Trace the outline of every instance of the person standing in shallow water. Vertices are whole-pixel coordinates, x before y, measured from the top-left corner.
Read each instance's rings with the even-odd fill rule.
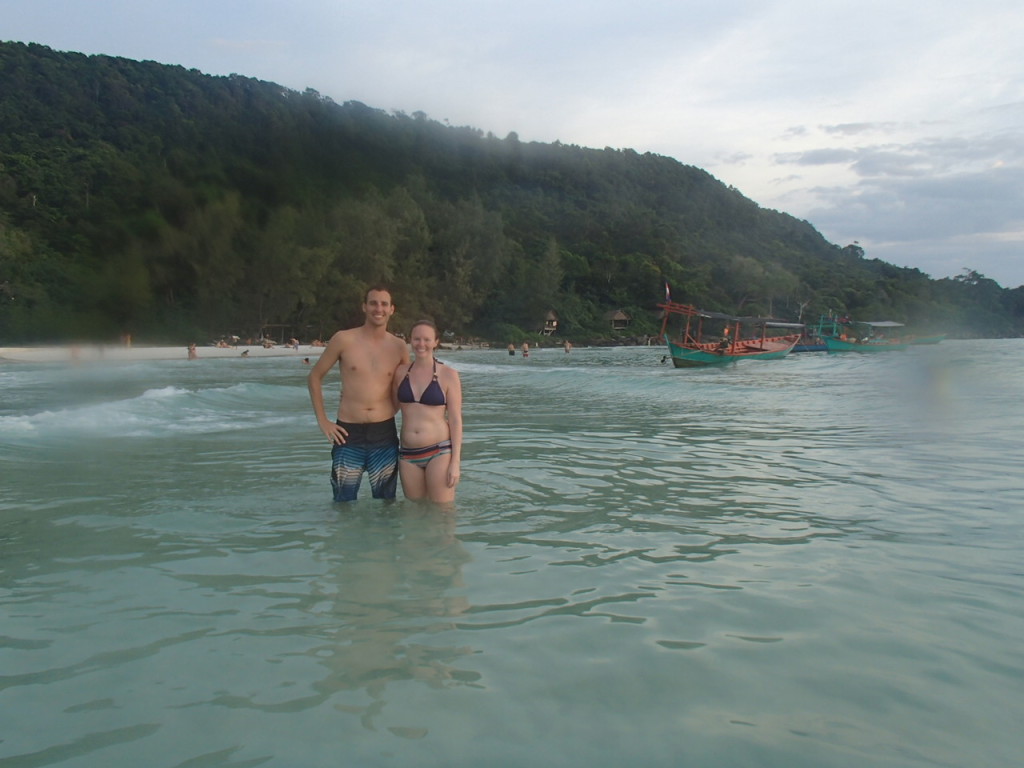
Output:
[[[397,464],[398,442],[391,386],[395,368],[410,359],[406,345],[386,329],[395,309],[389,289],[382,287],[368,289],[363,303],[364,323],[356,328],[339,331],[333,335],[307,377],[308,388],[318,425],[332,445],[332,464],[331,479],[335,501],[352,501],[356,499],[363,472],[368,473],[373,498],[395,498],[398,478]],[[336,363],[340,369],[342,386],[336,421],[327,416],[323,398],[323,379]]]
[[[404,495],[410,499],[428,498],[435,503],[450,503],[454,500],[461,473],[461,453],[463,434],[461,381],[457,371],[435,359],[434,353],[439,341],[438,329],[432,320],[420,320],[412,327],[409,339],[415,358],[411,364],[401,363],[394,371],[392,389],[394,406],[400,409],[402,417],[399,469]]]

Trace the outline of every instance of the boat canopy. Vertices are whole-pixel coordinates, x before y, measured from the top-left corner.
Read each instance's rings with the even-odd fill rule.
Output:
[[[806,325],[802,323],[797,323],[754,318],[744,318],[743,320],[748,323],[762,325],[769,327],[779,328],[802,329],[806,327]]]
[[[778,328],[801,329],[805,328],[805,324],[778,320],[764,317],[748,316],[740,317],[714,313],[702,313],[704,315],[728,320],[739,323],[744,326],[760,326]]]
[[[770,318],[751,316],[738,316],[725,313],[703,310],[698,310],[689,305],[682,305],[669,303],[661,305],[670,313],[674,312],[680,314],[694,316],[706,319],[720,320],[732,323],[739,323],[745,326],[761,326],[798,329],[804,328],[806,324],[781,321]]]
[[[860,324],[878,328],[887,328],[904,327],[903,323],[892,321],[856,321]]]

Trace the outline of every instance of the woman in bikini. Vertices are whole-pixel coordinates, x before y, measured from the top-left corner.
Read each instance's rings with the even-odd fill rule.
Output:
[[[433,502],[444,503],[453,501],[460,474],[462,435],[462,395],[460,378],[457,372],[434,358],[434,351],[438,344],[439,334],[436,326],[431,320],[420,320],[412,327],[409,338],[415,360],[407,367],[403,364],[398,366],[393,377],[393,398],[402,415],[399,455],[399,469],[404,495],[410,499],[428,498]]]

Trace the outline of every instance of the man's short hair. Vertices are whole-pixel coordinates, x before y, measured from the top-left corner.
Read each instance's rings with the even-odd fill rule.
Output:
[[[364,303],[367,303],[369,299],[369,294],[372,292],[387,292],[393,301],[392,293],[390,287],[383,283],[379,283],[371,286],[367,289],[364,295]]]

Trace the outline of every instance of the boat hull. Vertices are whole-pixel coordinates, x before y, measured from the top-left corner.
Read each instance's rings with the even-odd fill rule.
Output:
[[[820,352],[827,351],[828,347],[823,342],[819,343],[799,343],[794,346],[792,350],[793,353],[808,352]]]
[[[795,335],[762,340],[752,340],[735,344],[722,351],[714,343],[686,345],[679,345],[665,338],[673,364],[677,368],[699,367],[723,365],[747,359],[765,360],[782,358],[789,354],[800,337]]]
[[[905,350],[910,343],[900,342],[882,341],[854,342],[833,337],[825,337],[824,342],[829,352],[879,353],[883,352]]]

